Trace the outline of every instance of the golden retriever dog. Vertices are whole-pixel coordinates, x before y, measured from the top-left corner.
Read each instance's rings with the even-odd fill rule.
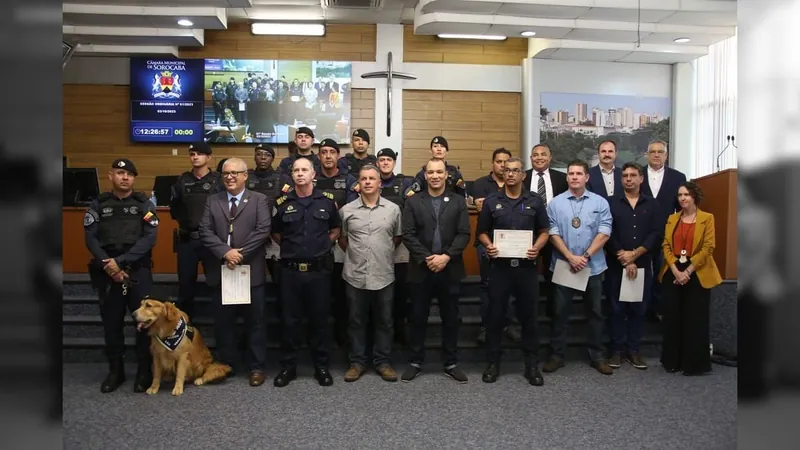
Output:
[[[134,311],[133,316],[137,323],[137,330],[147,329],[151,340],[150,350],[153,357],[153,378],[151,386],[146,392],[152,396],[159,391],[161,380],[168,380],[174,376],[175,384],[171,394],[177,396],[183,393],[185,380],[193,381],[196,386],[225,378],[233,370],[230,366],[213,361],[211,354],[198,330],[191,327],[188,316],[171,302],[163,302],[150,298],[141,301],[140,307]]]

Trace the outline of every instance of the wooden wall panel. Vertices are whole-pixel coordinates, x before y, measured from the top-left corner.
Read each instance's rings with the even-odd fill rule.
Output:
[[[105,190],[111,187],[106,175],[113,160],[120,157],[128,157],[136,164],[139,175],[136,180],[136,189],[149,192],[156,175],[180,174],[189,168],[186,144],[138,144],[130,142],[129,107],[129,86],[109,85],[63,85],[63,154],[68,157],[69,167],[97,167],[100,177],[101,189]],[[374,136],[374,89],[352,89],[352,127],[365,129]],[[213,145],[214,167],[221,158],[236,156],[241,157],[248,161],[252,160],[254,145],[238,144],[234,145]],[[286,146],[276,146],[276,160],[289,155]],[[173,155],[173,149],[177,149],[177,155]]]
[[[510,38],[504,41],[464,40],[449,40],[441,39],[434,35],[415,35],[413,25],[404,25],[404,62],[456,63],[464,64],[507,65],[520,65],[522,59],[527,57],[528,42],[526,38]]]
[[[403,172],[410,175],[416,174],[421,166],[430,158],[430,141],[435,136],[440,135],[446,138],[450,147],[448,162],[458,166],[466,180],[474,180],[487,174],[491,169],[491,154],[495,148],[505,147],[518,156],[520,129],[520,93],[440,91],[425,91],[405,90],[403,101],[403,145],[402,160]]]
[[[284,36],[257,36],[252,34],[248,22],[229,23],[228,30],[206,30],[204,47],[185,47],[180,49],[180,56],[186,58],[230,58],[253,59],[306,60],[368,61],[375,61],[376,43],[376,25],[372,24],[359,25],[331,24],[326,25],[326,35],[322,37]]]

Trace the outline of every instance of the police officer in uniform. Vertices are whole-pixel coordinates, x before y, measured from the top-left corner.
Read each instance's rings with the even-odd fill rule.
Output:
[[[126,307],[131,314],[139,307],[142,299],[150,294],[152,288],[151,251],[155,244],[158,224],[155,206],[144,193],[133,191],[134,180],[138,173],[132,161],[123,158],[114,161],[108,175],[113,190],[102,194],[91,203],[84,217],[85,240],[93,258],[89,264],[89,271],[93,286],[98,293],[105,338],[105,351],[109,364],[109,373],[101,385],[101,392],[106,393],[116,390],[125,380],[123,357],[125,351],[123,330]],[[134,386],[134,392],[145,392],[152,382],[152,360],[149,349],[150,340],[144,329],[136,332],[136,352],[138,365]]]
[[[274,380],[274,386],[285,387],[296,378],[297,354],[302,315],[307,314],[315,369],[314,377],[321,386],[330,386],[334,382],[329,370],[328,321],[330,304],[332,262],[331,247],[338,238],[341,230],[341,220],[331,193],[325,193],[314,187],[313,181],[315,174],[312,163],[307,159],[300,159],[293,164],[292,175],[295,186],[294,190],[276,200],[277,210],[273,220],[273,239],[281,245],[281,295],[283,318],[283,329],[281,370]]]
[[[513,157],[506,161],[504,172],[505,186],[503,191],[490,194],[484,201],[477,224],[476,233],[491,260],[490,272],[488,277],[489,299],[486,339],[488,366],[481,379],[487,383],[494,383],[499,375],[502,335],[506,323],[510,297],[513,292],[516,299],[517,318],[522,326],[522,349],[525,366],[524,376],[532,386],[543,386],[543,379],[538,367],[537,311],[539,286],[538,274],[535,265],[539,252],[546,244],[548,239],[549,220],[543,198],[522,187],[525,174],[521,158]],[[532,230],[534,237],[525,258],[499,257],[499,252],[493,240],[495,230]]]
[[[406,279],[408,270],[409,256],[408,250],[402,242],[395,249],[395,275],[393,312],[395,336],[395,341],[402,344],[406,343],[406,319],[409,313],[408,299],[409,295]],[[406,193],[415,194],[411,189],[413,178],[400,174],[395,174],[394,169],[396,165],[397,153],[390,148],[383,148],[377,154],[377,165],[379,169],[381,178],[381,196],[386,199],[398,205],[402,212],[405,205]]]
[[[297,152],[282,159],[279,165],[279,172],[288,177],[292,177],[291,171],[294,163],[297,159],[304,158],[310,159],[313,163],[315,172],[320,172],[320,160],[318,155],[314,154],[312,150],[314,143],[314,132],[309,128],[304,126],[297,129],[294,141],[297,148]]]
[[[448,144],[445,138],[441,136],[437,136],[432,139],[430,146],[432,158],[444,161],[445,162],[447,177],[445,184],[445,191],[454,193],[467,198],[466,185],[458,167],[448,164],[445,160],[449,150]],[[424,165],[415,177],[415,182],[412,186],[415,192],[419,192],[426,189],[425,170]]]
[[[179,223],[173,235],[173,248],[177,255],[177,271],[179,286],[178,305],[189,317],[193,319],[198,262],[205,264],[206,249],[200,240],[199,231],[199,224],[208,196],[223,189],[219,173],[211,170],[209,166],[212,150],[210,146],[204,142],[199,142],[189,146],[189,156],[192,167],[192,171],[187,171],[180,175],[171,192],[170,216]]]
[[[358,129],[353,132],[351,143],[353,149],[353,153],[347,153],[344,157],[339,160],[339,167],[357,178],[362,167],[367,164],[377,164],[377,157],[367,153],[370,142],[370,138],[368,132],[362,129]]]
[[[287,192],[290,187],[290,180],[272,167],[275,155],[275,149],[267,144],[258,144],[254,150],[255,169],[249,171],[247,182],[247,189],[265,194],[271,212],[275,210],[277,198],[282,194],[281,188],[285,188]],[[276,289],[276,294],[278,317],[280,319],[280,296],[279,267],[276,263],[280,256],[279,245],[268,238],[267,245],[266,264]]]
[[[314,181],[315,187],[324,193],[332,194],[337,210],[346,204],[358,198],[358,186],[354,177],[339,167],[340,151],[338,144],[332,139],[325,139],[320,143],[319,156],[321,163],[321,172],[317,173]],[[348,339],[348,315],[345,285],[342,275],[344,263],[344,252],[337,244],[333,246],[334,266],[332,278],[332,294],[333,298],[332,311],[335,320],[334,333],[337,344],[341,347],[345,347]]]

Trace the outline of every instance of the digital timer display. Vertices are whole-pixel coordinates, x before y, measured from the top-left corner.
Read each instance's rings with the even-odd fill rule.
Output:
[[[204,59],[131,58],[130,66],[131,74],[130,92],[131,138],[134,142],[189,143],[203,138],[204,90]]]

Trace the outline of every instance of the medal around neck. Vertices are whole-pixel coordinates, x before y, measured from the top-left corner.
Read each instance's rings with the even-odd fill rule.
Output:
[[[688,260],[686,254],[687,256],[687,252],[684,248],[682,251],[681,249],[681,255],[679,259],[679,262],[682,263],[686,263]]]
[[[581,226],[581,222],[580,218],[576,216],[577,217],[573,217],[571,223],[572,227],[577,229],[578,228]]]

